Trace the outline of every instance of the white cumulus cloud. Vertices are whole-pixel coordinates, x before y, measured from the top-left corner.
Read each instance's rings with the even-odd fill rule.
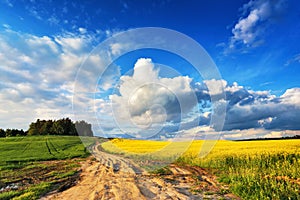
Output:
[[[37,36],[32,34],[19,32],[7,28],[4,30],[0,31],[0,111],[0,128],[21,128],[26,129],[31,122],[38,118],[44,119],[51,118],[72,117],[72,100],[74,85],[76,74],[84,58],[89,54],[93,47],[93,43],[98,41],[94,34],[88,33],[84,34],[68,33],[64,32],[58,35],[48,36]],[[97,80],[99,74],[95,73],[99,67],[104,62],[102,58],[93,55],[86,61],[89,66],[89,70],[81,70],[88,81]],[[114,74],[118,74],[118,66],[102,77],[107,86]],[[93,104],[93,98],[82,99],[84,104]],[[79,116],[83,119],[88,120],[85,116]],[[81,86],[86,88],[86,85]]]
[[[161,125],[168,121],[176,121],[180,119],[182,114],[186,113],[192,109],[196,105],[197,101],[193,94],[193,90],[191,87],[191,83],[192,79],[186,76],[179,76],[172,78],[163,78],[159,77],[159,69],[156,69],[154,64],[150,58],[139,58],[134,66],[134,67],[132,76],[122,76],[119,91],[120,94],[115,94],[110,96],[114,109],[115,115],[119,122],[120,126],[123,124],[131,124],[131,126],[135,126],[139,129],[148,129],[152,126]]]
[[[264,41],[264,37],[265,29],[272,23],[274,18],[281,14],[285,7],[284,4],[285,0],[252,0],[248,3],[243,5],[242,10],[243,14],[235,25],[232,29],[232,37],[230,38],[229,45],[228,49],[226,51],[230,52],[230,51],[255,47],[261,45]]]

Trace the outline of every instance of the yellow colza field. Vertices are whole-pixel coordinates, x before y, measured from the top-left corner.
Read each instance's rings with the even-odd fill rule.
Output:
[[[112,153],[122,154],[129,157],[142,160],[146,159],[163,160],[171,160],[176,158],[175,162],[178,164],[185,164],[198,166],[208,168],[218,176],[220,181],[230,185],[230,190],[244,199],[300,199],[300,140],[273,140],[251,141],[217,141],[211,152],[203,158],[199,158],[199,150],[205,141],[180,142],[145,141],[141,140],[115,139],[102,144],[103,149]]]

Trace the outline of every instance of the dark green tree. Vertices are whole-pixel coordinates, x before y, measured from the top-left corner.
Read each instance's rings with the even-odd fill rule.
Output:
[[[64,119],[62,119],[62,123],[64,128],[64,135],[77,135],[76,129],[74,123],[68,118]]]
[[[13,133],[11,129],[6,129],[5,134],[6,132],[6,137],[10,137],[13,136]]]
[[[59,121],[54,121],[53,125],[51,129],[51,133],[54,135],[64,135],[64,129],[63,124],[61,120],[57,120]]]
[[[91,124],[89,124],[84,121],[77,122],[74,124],[71,119],[67,118],[62,118],[64,119],[54,120],[55,121],[49,120],[43,120],[37,119],[37,121],[30,124],[28,131],[27,130],[28,135],[74,135],[72,136],[78,135],[78,130],[81,131],[82,135],[87,136],[93,136],[92,130],[91,128]],[[20,134],[22,133],[18,133],[16,134]]]
[[[40,129],[39,132],[40,135],[52,135],[51,130],[52,132],[53,122],[52,120],[46,120],[48,121],[43,121]]]
[[[6,134],[4,129],[0,129],[0,137],[6,137]]]
[[[37,123],[39,120],[38,121],[34,123],[34,122],[31,123],[27,132],[28,132],[28,135],[39,135],[39,130],[37,124]]]
[[[25,133],[22,128],[21,130],[16,129],[12,129],[12,134],[11,132],[12,136],[25,136]]]

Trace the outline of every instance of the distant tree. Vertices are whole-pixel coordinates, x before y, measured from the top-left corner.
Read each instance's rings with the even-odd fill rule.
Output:
[[[27,132],[29,133],[26,135],[39,135],[39,130],[37,125],[39,121],[39,120],[38,118],[37,122],[34,123],[34,122],[31,123]]]
[[[51,134],[56,135],[64,135],[64,129],[63,124],[61,120],[57,120],[59,121],[54,121],[53,125],[51,129]]]
[[[62,121],[64,129],[64,135],[77,135],[76,127],[75,126],[73,122],[68,118],[64,119]]]
[[[6,134],[4,129],[0,129],[0,137],[6,137]]]
[[[21,130],[15,129],[6,129],[5,134],[6,137],[21,136],[25,136],[26,134],[23,130],[22,128]]]
[[[18,134],[20,136],[26,136],[28,134],[22,129],[21,129]]]
[[[6,129],[6,132],[5,130],[6,137],[10,137],[13,136],[13,133],[11,129]]]
[[[12,135],[15,136],[25,136],[26,135],[24,131],[23,130],[23,129],[20,130],[16,129],[12,129]]]
[[[91,129],[91,124],[89,124],[86,122],[82,120],[82,121],[77,122],[79,121],[77,121],[76,120],[75,125],[78,135],[83,136],[93,136],[92,127]]]
[[[27,132],[27,135],[75,135],[73,136],[78,135],[78,130],[83,134],[81,135],[89,136],[93,136],[93,134],[91,128],[91,124],[89,124],[84,121],[73,123],[71,119],[67,118],[62,118],[64,119],[54,120],[55,121],[49,120],[43,120],[37,119],[37,121],[31,123]]]
[[[51,134],[53,123],[53,121],[51,120],[43,120],[37,119],[37,121],[31,123],[27,132],[28,132],[28,135],[46,135]]]
[[[64,118],[53,122],[50,130],[50,134],[57,135],[77,135],[76,129],[74,123],[68,118]]]
[[[52,135],[51,130],[52,132],[53,121],[51,120],[44,121],[46,120],[44,120],[41,125],[39,132],[40,135]]]

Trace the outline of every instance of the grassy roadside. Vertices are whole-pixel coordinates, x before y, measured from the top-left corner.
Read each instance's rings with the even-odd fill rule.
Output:
[[[268,141],[244,141],[240,142],[224,141],[219,141],[211,153],[203,159],[199,158],[196,151],[197,149],[197,141],[192,144],[186,153],[181,156],[177,161],[179,163],[194,165],[208,168],[219,177],[219,181],[229,185],[232,192],[244,199],[300,199],[300,144],[300,140],[272,140]]]
[[[0,199],[37,199],[44,194],[52,190],[63,190],[71,186],[78,179],[80,163],[85,160],[86,157],[90,155],[82,143],[81,139],[79,137],[71,136],[38,136],[30,137],[25,137],[0,138]],[[86,142],[92,143],[94,139],[86,139]]]
[[[2,184],[0,195],[0,199],[38,199],[42,195],[52,190],[62,190],[71,186],[77,180],[79,176],[79,172],[80,162],[84,160],[83,158],[78,158],[74,159],[50,161],[27,162],[20,165],[11,165],[0,168],[0,176],[1,180],[0,184]]]

